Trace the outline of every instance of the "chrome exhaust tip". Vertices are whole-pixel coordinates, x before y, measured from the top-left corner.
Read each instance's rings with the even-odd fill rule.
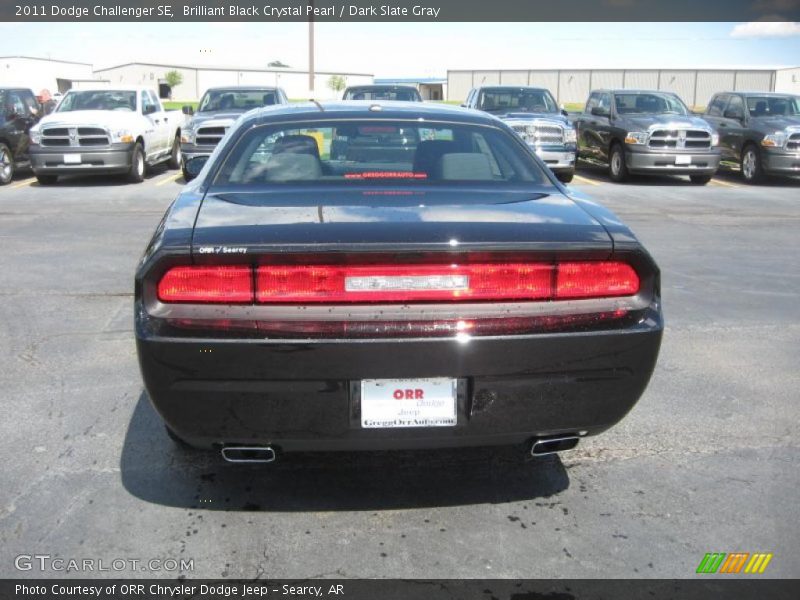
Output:
[[[225,461],[233,463],[270,463],[275,461],[277,457],[275,450],[269,446],[224,446],[221,450],[221,455]]]
[[[577,436],[565,436],[561,437],[540,439],[533,442],[530,452],[532,456],[541,456],[560,452],[573,449],[578,445],[580,438]]]

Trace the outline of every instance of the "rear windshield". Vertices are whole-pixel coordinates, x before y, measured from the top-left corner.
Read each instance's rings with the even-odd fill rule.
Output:
[[[63,112],[85,110],[104,110],[127,111],[136,111],[136,91],[129,91],[102,90],[104,91],[70,91],[62,100],[57,108],[57,112]]]
[[[300,124],[264,126],[253,128],[243,135],[226,159],[214,183],[222,185],[257,185],[328,184],[350,186],[362,184],[377,185],[429,185],[455,182],[504,184],[547,181],[546,177],[539,166],[514,136],[498,128],[414,121],[342,120],[336,121],[317,121]]]
[[[688,110],[681,100],[677,97],[671,94],[649,93],[622,93],[620,94],[615,94],[615,106],[618,114],[669,114],[688,115]]]
[[[750,115],[755,117],[760,116],[783,116],[796,115],[800,114],[797,97],[788,96],[784,97],[766,96],[751,96],[747,98],[747,104]]]
[[[346,90],[343,100],[379,100],[402,101],[419,101],[421,98],[417,90],[408,88],[396,88],[388,87],[386,88],[355,88]]]
[[[547,90],[522,89],[490,89],[482,91],[479,99],[478,108],[484,111],[492,113],[507,112],[558,113],[559,109],[555,101]]]
[[[206,112],[224,110],[248,110],[262,106],[271,105],[278,103],[277,94],[276,90],[251,90],[247,91],[233,90],[210,90],[205,93],[198,107],[198,112]]]

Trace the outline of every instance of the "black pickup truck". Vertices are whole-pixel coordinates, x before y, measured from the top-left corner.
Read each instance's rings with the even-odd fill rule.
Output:
[[[10,183],[17,169],[28,165],[28,133],[30,129],[39,119],[42,111],[36,98],[30,89],[0,87],[0,186]]]
[[[723,92],[713,96],[703,116],[719,133],[723,167],[739,168],[745,181],[749,183],[757,183],[767,175],[800,175],[800,97],[787,94],[756,92]]]
[[[596,90],[591,93],[584,110],[575,120],[577,131],[579,159],[608,167],[612,181],[622,182],[631,174],[653,174],[688,175],[693,183],[703,185],[710,181],[720,162],[719,140],[712,127],[703,119],[693,115],[677,95],[671,92],[638,90]]]

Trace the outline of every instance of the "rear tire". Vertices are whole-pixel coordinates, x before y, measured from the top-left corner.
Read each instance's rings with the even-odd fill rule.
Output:
[[[761,182],[764,178],[763,165],[759,148],[753,144],[748,144],[744,149],[741,158],[741,171],[744,181],[749,184],[756,184]]]
[[[145,171],[145,157],[143,148],[141,143],[136,143],[132,155],[130,169],[127,176],[127,180],[131,183],[140,183],[144,181]]]
[[[180,143],[180,136],[176,135],[174,139],[168,163],[168,167],[173,170],[181,168],[182,164],[181,148]]]
[[[691,175],[690,178],[692,184],[699,185],[705,185],[711,181],[712,176],[708,175]]]
[[[181,168],[184,180],[187,183],[193,179],[192,175],[187,171],[185,165],[182,164]]]
[[[625,151],[623,146],[619,142],[612,144],[609,160],[609,176],[611,180],[617,183],[621,183],[625,181],[629,178],[626,162]]]
[[[56,183],[58,179],[58,175],[38,174],[34,174],[39,184],[45,186],[52,185]]]
[[[558,180],[563,183],[569,183],[573,180],[574,176],[574,171],[565,171],[563,172],[559,172],[555,173]]]
[[[11,151],[7,145],[0,143],[0,185],[8,185],[12,180],[16,170],[15,160]]]

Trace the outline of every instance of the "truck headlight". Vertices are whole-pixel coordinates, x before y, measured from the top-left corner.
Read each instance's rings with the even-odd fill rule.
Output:
[[[648,132],[643,132],[635,131],[633,132],[627,132],[625,139],[625,143],[629,144],[638,145],[642,145],[647,144],[648,138]]]
[[[196,137],[196,130],[187,127],[181,131],[181,143],[186,144],[194,145]]]
[[[134,138],[130,131],[122,129],[123,130],[111,131],[111,139],[112,143],[130,143],[134,142]]]
[[[785,143],[787,138],[785,132],[775,132],[775,133],[766,135],[761,141],[761,145],[767,147],[782,147]]]
[[[718,146],[720,141],[719,134],[715,132],[712,132],[711,137],[711,145],[714,146]]]
[[[40,130],[32,129],[29,132],[30,143],[32,144],[39,145],[41,142],[42,135]]]
[[[568,128],[564,130],[563,139],[565,143],[577,143],[577,134],[575,128]]]

